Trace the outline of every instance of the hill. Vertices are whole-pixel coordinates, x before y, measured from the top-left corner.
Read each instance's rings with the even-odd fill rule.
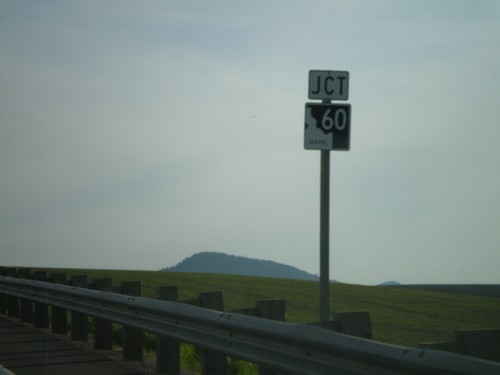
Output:
[[[215,274],[227,274],[253,276],[270,277],[303,280],[318,280],[318,276],[313,275],[297,268],[287,265],[267,260],[262,260],[213,252],[202,252],[193,255],[183,260],[174,267],[164,268],[160,271],[177,272],[210,273]]]
[[[395,281],[389,281],[385,282],[378,284],[378,286],[400,286],[401,284],[399,282]]]

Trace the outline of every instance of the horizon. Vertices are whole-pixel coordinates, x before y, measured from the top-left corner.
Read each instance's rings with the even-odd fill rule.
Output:
[[[188,259],[199,254],[212,254],[225,255],[231,257],[235,257],[266,262],[271,262],[279,265],[288,266],[307,273],[318,278],[317,282],[319,283],[319,274],[313,274],[294,266],[277,262],[267,259],[250,258],[243,255],[237,255],[212,251],[202,251],[189,255],[173,265],[162,267],[158,269],[131,269],[107,268],[92,267],[94,268],[66,267],[44,267],[30,266],[0,265],[0,267],[9,267],[35,269],[58,269],[79,270],[120,271],[145,272],[162,272],[185,273],[207,273],[228,275],[237,276],[262,277],[274,277],[272,276],[246,275],[242,274],[226,273],[216,273],[201,271],[170,271],[169,268],[174,268]],[[336,283],[365,286],[383,286],[387,284],[395,283],[399,285],[407,286],[418,285],[424,286],[439,285],[500,285],[500,283],[443,283],[439,284],[433,283],[417,283],[413,284],[409,283],[402,283],[397,280],[387,280],[378,282],[374,284],[351,283],[331,278],[329,283]],[[315,281],[313,280],[302,280],[305,281]]]

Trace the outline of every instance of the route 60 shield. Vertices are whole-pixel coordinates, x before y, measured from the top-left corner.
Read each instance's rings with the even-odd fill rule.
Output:
[[[306,103],[305,108],[305,119],[304,148],[311,150],[339,150],[348,151],[350,148],[350,126],[351,104]]]

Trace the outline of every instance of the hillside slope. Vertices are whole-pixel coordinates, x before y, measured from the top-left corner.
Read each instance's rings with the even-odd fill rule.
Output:
[[[374,340],[386,343],[414,347],[423,342],[450,341],[454,339],[453,331],[467,329],[500,329],[500,299],[421,290],[389,287],[377,287],[332,283],[330,291],[331,318],[335,312],[356,311],[369,311]],[[114,286],[119,286],[126,281],[141,281],[142,296],[148,298],[157,298],[158,287],[177,287],[179,301],[193,303],[193,299],[199,298],[199,292],[223,291],[224,312],[254,308],[257,300],[276,299],[284,299],[286,308],[285,319],[290,322],[303,323],[317,322],[319,318],[319,281],[311,281],[245,276],[201,273],[119,270],[34,268],[30,271],[46,271],[49,275],[65,273],[68,280],[74,275],[86,275],[90,284],[97,278],[111,278]],[[200,369],[194,358],[198,358],[199,352],[190,346],[185,345],[181,346],[181,359],[185,368],[191,373],[199,373]],[[154,348],[155,335],[145,332],[144,339],[150,344],[150,348]],[[246,369],[237,373],[254,374]],[[224,320],[232,316],[223,314]],[[256,369],[252,364],[250,370]]]
[[[373,287],[335,283],[331,283],[331,312],[352,311],[369,311],[375,340],[399,345],[414,346],[421,342],[448,341],[453,339],[453,331],[463,329],[489,329],[500,328],[500,303],[498,298],[485,297],[412,289],[388,287]],[[90,282],[95,278],[110,277],[113,281],[113,285],[118,286],[124,281],[141,281],[143,297],[155,298],[159,286],[178,286],[179,300],[189,300],[197,297],[199,292],[224,291],[224,311],[253,307],[256,300],[271,299],[284,299],[286,303],[286,320],[292,322],[308,323],[319,320],[319,281],[292,280],[272,278],[201,273],[142,271],[71,269],[41,269],[53,273],[65,272],[68,276],[86,274]]]
[[[318,280],[318,277],[297,268],[283,264],[267,260],[260,260],[214,252],[202,252],[193,255],[185,259],[176,265],[172,267],[162,269],[161,271],[176,272],[188,272],[201,273],[224,274],[271,277],[279,278],[305,280]]]

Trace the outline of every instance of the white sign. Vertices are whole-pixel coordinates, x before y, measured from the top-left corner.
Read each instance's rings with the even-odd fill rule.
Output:
[[[335,100],[348,100],[349,78],[349,72],[345,71],[333,71],[311,70],[309,72],[309,80],[308,99]]]
[[[345,104],[305,103],[305,110],[304,148],[310,150],[341,150],[348,151],[350,148],[350,126],[351,104]]]

